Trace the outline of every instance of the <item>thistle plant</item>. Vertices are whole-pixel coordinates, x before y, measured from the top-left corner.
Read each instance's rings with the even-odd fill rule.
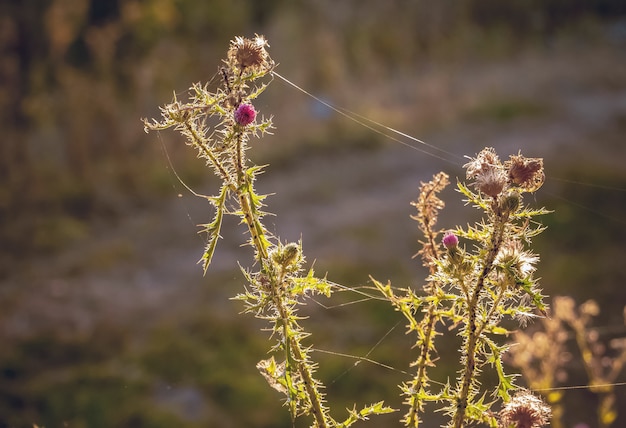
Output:
[[[323,384],[314,377],[318,365],[310,357],[311,346],[303,343],[311,335],[301,327],[297,309],[309,294],[331,295],[331,284],[324,279],[316,277],[312,269],[303,274],[304,257],[301,243],[284,243],[269,233],[263,223],[265,195],[258,194],[254,187],[256,177],[263,171],[263,166],[252,165],[247,156],[252,138],[270,132],[272,119],[259,119],[253,102],[267,87],[274,65],[267,51],[268,43],[261,35],[253,39],[237,38],[231,42],[224,64],[220,69],[221,85],[213,92],[207,85],[195,84],[190,88],[190,101],[182,102],[175,97],[171,103],[161,108],[162,117],[160,121],[144,121],[146,131],[173,128],[186,137],[186,143],[195,148],[222,183],[218,194],[207,198],[215,208],[214,220],[202,227],[207,236],[207,243],[201,262],[206,272],[210,264],[218,242],[224,214],[238,216],[247,227],[249,235],[248,243],[254,249],[255,265],[251,269],[241,268],[247,283],[245,291],[234,297],[245,305],[245,311],[268,321],[274,342],[271,358],[258,362],[257,367],[272,387],[284,394],[292,419],[305,415],[312,415],[314,428],[347,427],[374,414],[381,414],[393,411],[381,402],[356,410],[351,410],[343,423],[334,420],[325,401]],[[210,126],[211,121],[218,123],[214,127]]]
[[[422,183],[419,197],[413,204],[417,209],[416,220],[425,238],[419,254],[431,272],[421,293],[410,288],[395,290],[389,285],[373,280],[380,291],[408,321],[408,330],[416,334],[415,346],[418,356],[412,365],[416,370],[415,377],[400,387],[409,409],[403,420],[405,426],[418,427],[425,404],[432,402],[448,402],[444,409],[450,417],[449,427],[460,428],[471,422],[480,422],[497,427],[498,421],[491,408],[497,398],[506,403],[511,400],[511,391],[515,389],[514,376],[505,373],[501,356],[508,346],[498,339],[509,333],[502,323],[508,318],[522,321],[547,312],[543,297],[533,275],[538,257],[528,249],[531,239],[542,231],[544,227],[534,222],[533,217],[547,213],[544,209],[530,209],[522,203],[523,194],[535,192],[544,183],[543,160],[514,155],[502,163],[493,149],[487,147],[465,165],[468,180],[474,180],[471,187],[459,182],[456,187],[466,200],[484,213],[484,219],[475,225],[446,231],[440,244],[438,238],[442,231],[436,229],[437,217],[444,204],[438,195],[449,183],[448,175],[439,172],[429,183]],[[432,354],[436,348],[436,339],[445,324],[455,327],[462,339],[460,358],[461,366],[455,386],[447,382],[441,391],[432,391],[428,370],[433,364]],[[479,375],[486,366],[493,367],[500,383],[490,398],[480,387]],[[461,242],[473,243],[470,251]]]
[[[509,347],[500,340],[508,331],[503,324],[506,319],[525,320],[545,313],[546,307],[533,275],[538,257],[529,250],[530,240],[544,229],[533,218],[547,212],[543,209],[533,210],[523,204],[523,194],[535,192],[544,183],[543,160],[514,155],[502,163],[493,149],[483,150],[465,166],[471,185],[457,183],[458,191],[473,205],[484,213],[484,219],[476,225],[444,231],[437,229],[438,212],[445,207],[438,195],[449,183],[449,178],[443,171],[422,186],[419,197],[413,204],[417,209],[415,218],[424,237],[419,254],[430,272],[423,290],[398,289],[371,279],[376,287],[408,321],[408,330],[416,334],[415,346],[417,357],[413,364],[415,375],[400,387],[409,410],[402,420],[406,426],[417,427],[427,404],[437,402],[450,417],[449,427],[460,428],[474,422],[520,428],[542,426],[547,412],[526,394],[512,396],[514,376],[504,373],[501,355]],[[275,65],[267,51],[268,43],[261,35],[251,39],[239,37],[232,41],[218,74],[220,83],[216,89],[199,83],[191,86],[188,101],[174,100],[161,108],[161,120],[144,121],[146,131],[176,129],[222,182],[217,195],[205,197],[216,211],[213,220],[201,227],[208,241],[201,262],[206,273],[218,243],[224,215],[236,215],[247,228],[249,245],[254,251],[254,265],[241,268],[246,283],[244,291],[234,297],[243,303],[245,312],[268,321],[273,342],[270,358],[259,361],[257,367],[270,386],[283,394],[292,419],[308,415],[314,427],[347,427],[372,415],[393,412],[381,401],[358,410],[354,406],[342,423],[333,419],[324,391],[324,385],[316,376],[317,365],[311,358],[311,334],[303,329],[297,311],[310,295],[331,295],[334,285],[304,267],[305,260],[301,242],[284,243],[263,225],[266,195],[256,193],[255,180],[265,167],[252,164],[247,154],[253,140],[272,129],[271,119],[260,118],[253,103],[271,81]],[[435,361],[436,340],[445,330],[455,329],[462,340],[459,374],[455,384],[436,382],[444,387],[435,392],[429,372]],[[480,374],[488,365],[496,372],[500,383],[491,396],[481,389]],[[498,400],[505,405],[500,413],[491,410]]]

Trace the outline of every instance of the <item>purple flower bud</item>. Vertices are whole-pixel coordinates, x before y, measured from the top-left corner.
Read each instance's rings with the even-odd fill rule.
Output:
[[[234,116],[235,121],[238,125],[242,126],[246,126],[255,121],[256,116],[256,112],[252,104],[240,104],[235,111]]]
[[[459,242],[458,237],[452,232],[446,232],[443,238],[442,242],[445,248],[448,249],[453,249],[457,247]]]

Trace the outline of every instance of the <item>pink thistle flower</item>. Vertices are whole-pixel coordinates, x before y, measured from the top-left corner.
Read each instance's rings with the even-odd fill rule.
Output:
[[[443,238],[442,242],[445,248],[448,249],[453,249],[457,247],[459,242],[459,240],[457,236],[452,232],[446,232]]]
[[[256,111],[253,105],[249,104],[241,103],[237,108],[234,114],[234,118],[236,123],[241,126],[246,126],[250,124],[255,121],[256,115]]]

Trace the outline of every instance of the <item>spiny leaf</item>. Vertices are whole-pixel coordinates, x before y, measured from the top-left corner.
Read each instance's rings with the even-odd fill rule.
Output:
[[[204,253],[200,261],[203,265],[204,274],[206,274],[208,268],[211,262],[220,234],[224,211],[224,206],[228,190],[228,186],[223,186],[219,196],[208,198],[215,207],[216,209],[216,213],[214,219],[211,223],[203,225],[204,227],[201,232],[205,232],[208,234],[208,238]]]
[[[349,417],[342,423],[337,425],[337,428],[346,428],[352,425],[356,422],[361,420],[368,420],[368,416],[373,415],[378,415],[396,412],[397,410],[390,407],[385,406],[383,401],[381,401],[365,407],[357,412],[355,407],[352,410],[348,409]]]
[[[490,363],[495,366],[499,381],[497,393],[506,403],[511,399],[510,396],[509,391],[514,390],[518,387],[513,383],[517,375],[509,375],[505,374],[501,357],[502,353],[507,349],[507,346],[497,346],[492,340],[486,340],[486,342],[490,348],[491,352],[487,360]]]
[[[259,361],[256,367],[272,388],[286,395],[287,391],[284,375],[285,367],[284,363],[277,364],[273,356],[268,359]]]
[[[489,409],[493,403],[485,403],[485,394],[483,394],[479,400],[470,404],[469,402],[466,412],[467,417],[472,420],[480,421],[486,423],[487,423],[491,426],[497,426],[497,422],[496,422],[494,417],[490,415]]]
[[[253,182],[255,177],[260,173],[262,173],[264,169],[269,165],[265,164],[263,165],[254,165],[248,168],[247,168],[245,172],[248,177],[252,179],[250,182]]]
[[[460,193],[467,197],[467,204],[471,203],[477,208],[487,211],[489,210],[489,203],[477,194],[473,192],[462,182],[458,181],[457,183],[457,187]]]
[[[538,208],[540,209],[536,209],[532,210],[526,209],[512,215],[513,218],[531,218],[540,215],[545,215],[553,213],[555,211],[549,210],[545,208]]]
[[[542,315],[546,316],[547,312],[546,313],[547,308],[543,300],[543,295],[539,292],[533,289],[534,281],[527,280],[525,281],[518,281],[516,284],[528,295],[532,298],[533,305],[542,313]]]
[[[267,88],[269,84],[267,83],[263,83],[255,88],[255,90],[249,93],[248,98],[250,100],[252,100],[256,98]]]
[[[488,329],[489,332],[493,334],[504,335],[508,335],[511,333],[506,328],[498,326],[489,326]]]
[[[312,291],[316,293],[324,295],[329,298],[332,292],[332,288],[331,284],[324,278],[319,278],[315,277],[313,269],[310,269],[306,277],[302,277],[294,278],[293,283],[293,288],[292,292],[295,294],[303,294],[308,291]]]

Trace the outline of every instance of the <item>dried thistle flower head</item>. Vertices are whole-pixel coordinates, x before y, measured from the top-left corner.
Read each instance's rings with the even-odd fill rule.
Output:
[[[551,409],[539,398],[526,391],[522,391],[514,396],[504,407],[500,413],[500,427],[505,428],[539,428],[544,426],[548,423],[551,416]]]
[[[508,178],[511,184],[520,188],[524,191],[531,192],[535,191],[541,187],[545,179],[543,160],[542,158],[526,158],[520,154],[510,156],[510,160],[505,162],[504,166],[508,173]]]
[[[271,67],[272,63],[266,49],[269,45],[263,36],[256,35],[253,40],[241,37],[237,37],[233,40],[227,54],[229,64],[240,71],[247,70],[254,72],[259,72],[268,71]]]
[[[478,155],[465,165],[467,178],[475,180],[474,185],[479,191],[491,197],[496,198],[504,190],[507,183],[507,176],[502,164],[493,148],[488,147],[482,150]]]
[[[503,166],[495,150],[491,147],[487,147],[480,152],[477,156],[464,165],[467,170],[467,179],[474,178],[474,186],[482,193],[495,198],[502,193],[507,184],[507,176]]]
[[[467,178],[470,179],[476,178],[481,175],[498,168],[503,167],[494,149],[490,147],[486,147],[474,158],[470,158],[470,162],[469,162],[463,166],[466,170]]]
[[[506,175],[502,169],[494,168],[486,171],[478,175],[475,180],[475,185],[478,190],[483,193],[494,198],[501,194],[504,189],[507,182]]]

